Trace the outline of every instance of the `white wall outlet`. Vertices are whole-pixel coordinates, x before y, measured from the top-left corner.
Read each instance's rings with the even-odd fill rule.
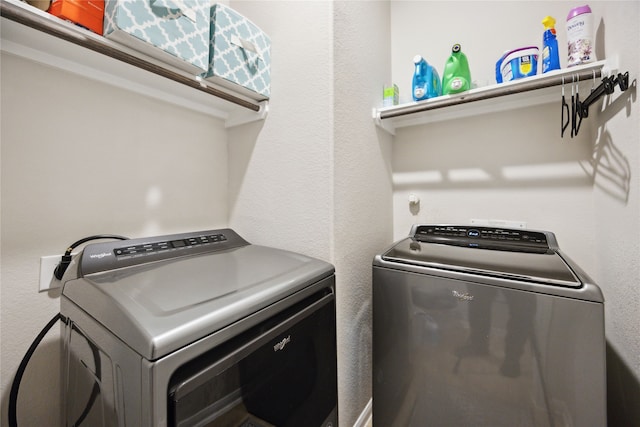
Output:
[[[45,291],[56,288],[60,288],[61,282],[55,278],[53,274],[56,267],[60,261],[62,255],[54,255],[52,256],[44,256],[40,258],[40,271],[39,292]]]

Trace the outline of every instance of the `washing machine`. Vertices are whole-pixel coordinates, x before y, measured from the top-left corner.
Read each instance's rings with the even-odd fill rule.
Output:
[[[604,300],[600,289],[581,268],[560,250],[552,232],[488,227],[419,224],[412,227],[410,235],[376,256],[373,263],[373,423],[376,427],[473,426],[606,426]]]
[[[249,243],[231,229],[223,229],[90,244],[74,257],[63,278],[61,313],[63,320],[63,426],[209,427],[337,426],[337,384],[334,267],[329,263],[294,252]]]

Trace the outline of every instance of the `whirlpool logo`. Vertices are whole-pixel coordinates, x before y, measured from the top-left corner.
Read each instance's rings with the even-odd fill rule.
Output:
[[[452,295],[459,300],[469,302],[473,300],[474,296],[469,294],[469,293],[464,292],[459,292],[453,289],[452,294]]]
[[[283,350],[286,345],[291,341],[291,337],[290,335],[286,337],[279,342],[275,344],[273,348],[274,350],[274,352]]]
[[[105,252],[97,254],[92,254],[91,253],[90,258],[95,259],[101,259],[108,256],[111,256],[111,253]]]

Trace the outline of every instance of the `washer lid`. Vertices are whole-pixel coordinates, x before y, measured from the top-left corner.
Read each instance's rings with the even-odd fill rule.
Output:
[[[420,242],[412,238],[408,238],[399,242],[381,256],[383,260],[401,263],[486,276],[511,279],[544,284],[577,288],[581,287],[582,283],[562,257],[555,251],[546,251],[542,253],[486,249],[474,247],[437,243]]]
[[[217,243],[209,245],[194,245],[195,255],[189,255],[189,248],[161,253],[173,255],[168,258],[157,261],[157,254],[149,255],[149,262],[139,261],[146,259],[147,255],[137,258],[124,258],[128,266],[104,271],[98,270],[64,284],[63,297],[69,299],[145,358],[155,360],[258,311],[332,274],[335,268],[329,263],[299,254],[269,247],[245,244],[227,249]],[[102,243],[97,253],[117,253],[124,243],[108,243],[114,248],[106,248]],[[230,230],[223,230],[227,241],[234,241],[236,235]],[[148,243],[133,240],[125,243],[130,246]],[[85,256],[97,251],[87,245]],[[204,247],[212,248],[202,253]],[[210,235],[219,233],[206,232]]]

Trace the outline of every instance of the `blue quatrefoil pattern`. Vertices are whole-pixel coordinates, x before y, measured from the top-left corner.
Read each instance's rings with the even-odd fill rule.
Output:
[[[207,72],[209,60],[210,23],[210,0],[164,0],[160,1],[152,0],[107,0],[105,4],[105,14],[104,33],[106,37],[115,32],[123,32],[141,41],[156,47],[190,64],[185,68],[191,70],[195,67],[202,72]],[[152,51],[140,44],[130,44],[130,47],[138,49],[142,47],[145,53],[153,55]]]
[[[271,41],[267,35],[248,19],[226,5],[216,3],[211,9],[211,43],[209,49],[209,70],[205,77],[214,82],[221,78],[246,88],[261,95],[254,98],[268,99],[270,95],[270,65],[271,61],[270,50]]]

